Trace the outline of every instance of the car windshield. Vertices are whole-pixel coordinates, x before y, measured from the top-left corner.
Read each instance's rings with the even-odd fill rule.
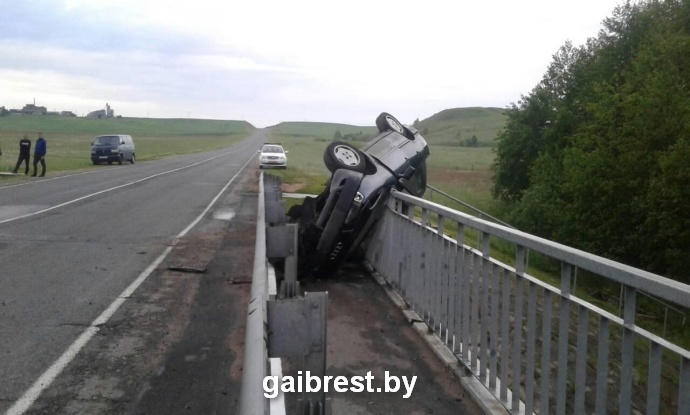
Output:
[[[115,145],[119,144],[119,137],[117,136],[99,136],[101,137],[97,137],[94,143],[96,145]]]
[[[283,148],[279,146],[264,146],[262,150],[263,153],[284,153]]]

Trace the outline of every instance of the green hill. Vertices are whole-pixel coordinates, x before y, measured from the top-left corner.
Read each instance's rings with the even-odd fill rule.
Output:
[[[470,107],[466,108],[447,109],[421,121],[415,123],[415,125],[429,143],[438,146],[492,146],[499,131],[503,128],[506,121],[505,110],[501,108]],[[477,138],[475,145],[470,145],[473,136]]]
[[[438,146],[464,146],[485,147],[492,146],[495,138],[504,125],[506,120],[503,108],[491,108],[471,107],[463,108],[447,109],[421,121],[415,122],[415,125],[431,145]],[[284,122],[270,128],[276,135],[287,137],[293,137],[314,138],[332,140],[337,130],[344,139],[354,139],[358,141],[366,141],[374,137],[377,133],[376,126],[357,126],[342,124],[311,122]],[[473,136],[477,137],[475,145],[466,145]]]
[[[306,138],[312,138],[331,141],[335,136],[337,131],[340,133],[341,139],[353,138],[359,141],[365,141],[372,138],[377,134],[377,130],[375,126],[356,126],[344,124],[313,122],[284,122],[269,128],[277,136],[297,138],[297,137]]]

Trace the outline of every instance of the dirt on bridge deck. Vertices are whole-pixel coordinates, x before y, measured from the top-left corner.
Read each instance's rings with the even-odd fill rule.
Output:
[[[344,376],[349,379],[355,376],[365,376],[369,371],[374,378],[371,384],[373,392],[328,392],[334,414],[458,414],[477,415],[483,413],[464,390],[456,376],[435,354],[380,286],[363,266],[349,264],[342,270],[330,279],[302,282],[302,289],[307,292],[328,291],[329,301],[327,336],[328,346],[326,375],[331,376]],[[398,392],[385,392],[385,372],[400,379],[405,375],[409,382],[416,375],[416,380],[409,396],[405,397],[409,390],[402,382]],[[284,375],[295,376],[301,365],[294,359],[284,363]],[[300,393],[286,394],[288,413],[296,406]]]

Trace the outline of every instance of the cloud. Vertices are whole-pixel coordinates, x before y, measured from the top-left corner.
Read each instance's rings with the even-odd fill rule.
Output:
[[[597,34],[598,24],[614,8],[614,0],[584,0],[580,2],[557,0],[498,1],[473,3],[435,0],[425,2],[352,0],[341,4],[314,0],[230,2],[220,3],[216,1],[174,2],[159,0],[75,0],[61,1],[38,0],[16,3],[4,9],[0,21],[0,84],[5,106],[19,107],[36,97],[38,105],[84,113],[110,103],[117,113],[127,116],[226,118],[243,118],[260,126],[287,120],[331,121],[370,125],[379,111],[390,111],[406,121],[423,118],[447,108],[466,106],[506,106],[527,92],[538,82],[555,52],[568,38],[579,44]]]

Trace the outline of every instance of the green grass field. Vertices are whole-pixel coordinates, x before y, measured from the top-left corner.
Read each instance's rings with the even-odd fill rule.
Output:
[[[4,153],[0,158],[0,171],[12,171],[18,155],[18,142],[25,132],[34,143],[39,130],[48,142],[47,171],[61,171],[93,168],[89,156],[90,144],[96,136],[104,134],[131,134],[135,140],[138,160],[144,161],[193,152],[223,148],[247,136],[255,128],[244,121],[130,118],[97,119],[51,116],[0,116],[0,146]],[[428,128],[431,154],[428,163],[430,184],[483,210],[491,208],[490,196],[492,152],[488,147],[473,148],[442,145],[449,131],[464,129],[481,132],[483,141],[489,140],[487,133],[500,130],[502,117],[499,109],[468,108],[447,110],[420,122],[420,128]],[[282,143],[289,152],[289,169],[273,172],[283,177],[284,183],[300,192],[319,193],[330,174],[323,163],[323,152],[337,131],[356,146],[360,146],[378,133],[376,127],[326,123],[286,122],[270,128],[271,140]]]
[[[48,153],[46,157],[48,171],[63,171],[93,168],[90,158],[90,150],[91,144],[96,136],[107,134],[130,134],[135,142],[137,160],[144,161],[177,155],[223,148],[248,136],[255,127],[243,121],[200,120],[194,119],[158,119],[128,118],[94,119],[52,116],[0,116],[0,147],[4,153],[0,158],[0,171],[7,172],[13,169],[18,156],[18,140],[26,133],[34,144],[38,131],[42,132],[47,142]]]
[[[206,151],[225,147],[247,136],[255,128],[244,121],[130,118],[97,119],[51,116],[0,116],[0,146],[4,154],[0,158],[0,171],[12,171],[18,155],[18,142],[25,132],[34,143],[39,130],[43,132],[48,144],[48,172],[86,169],[93,168],[89,156],[90,144],[96,136],[104,134],[128,134],[133,136],[137,150],[137,159],[143,161],[200,151]],[[488,134],[501,128],[502,115],[499,109],[469,108],[447,110],[419,122],[421,128],[427,128],[431,154],[428,163],[430,184],[483,210],[490,209],[492,204],[490,196],[492,152],[488,147],[473,148],[443,145],[449,133],[461,128],[481,133],[481,141],[490,141]],[[286,122],[270,128],[271,140],[282,143],[289,152],[288,169],[273,172],[281,176],[289,188],[306,193],[319,193],[330,174],[323,163],[323,152],[337,132],[358,147],[378,134],[376,127],[326,123]]]
[[[283,123],[270,128],[271,142],[281,142],[288,152],[288,168],[284,170],[272,170],[271,173],[281,176],[287,188],[306,193],[319,193],[330,175],[323,162],[323,153],[326,147],[333,139],[335,131],[339,130],[342,135],[353,134],[358,139],[351,141],[356,148],[375,136],[377,131],[374,126],[364,127],[318,123]],[[492,172],[490,167],[494,156],[491,148],[486,147],[473,148],[441,145],[429,142],[431,153],[427,163],[429,184],[483,210],[491,209],[493,203],[490,194]]]
[[[492,208],[495,203],[491,197],[492,175],[491,165],[494,157],[492,149],[488,147],[480,147],[476,148],[435,145],[431,142],[430,147],[431,153],[427,163],[428,167],[428,184],[480,209],[491,213]],[[450,201],[434,198],[435,201],[445,204]]]

